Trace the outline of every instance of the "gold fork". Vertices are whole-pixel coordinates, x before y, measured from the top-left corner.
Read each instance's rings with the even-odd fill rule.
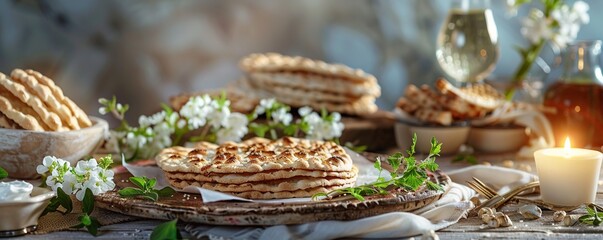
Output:
[[[505,204],[514,197],[520,193],[525,191],[526,190],[539,186],[539,182],[535,181],[518,187],[502,195],[497,194],[492,197],[475,208],[475,212],[484,207],[488,207],[492,208],[497,209]]]
[[[540,207],[545,209],[559,211],[559,210],[566,211],[571,211],[576,209],[581,206],[563,206],[555,205],[547,203],[540,199],[534,199],[516,196],[508,201],[518,202],[519,203],[534,204]],[[489,199],[494,197],[497,193],[496,191],[488,186],[483,182],[477,178],[473,177],[473,181],[468,182],[469,186],[477,192]],[[595,208],[599,211],[603,211],[603,207],[594,203],[589,204]]]

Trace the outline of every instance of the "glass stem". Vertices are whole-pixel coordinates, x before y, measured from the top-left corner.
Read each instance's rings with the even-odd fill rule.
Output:
[[[522,57],[522,62],[513,76],[511,84],[506,88],[505,95],[506,99],[510,101],[513,97],[517,86],[521,86],[522,83],[534,62],[539,55],[541,51],[545,41],[541,40],[538,44],[533,44],[527,49],[519,49],[520,53]]]

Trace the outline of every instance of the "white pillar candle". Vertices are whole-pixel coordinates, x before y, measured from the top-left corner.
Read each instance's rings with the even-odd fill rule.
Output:
[[[569,139],[566,139],[565,148],[557,148],[543,149],[535,152],[534,154],[537,171],[539,177],[541,196],[545,202],[563,206],[577,206],[586,203],[594,202],[596,196],[598,180],[603,157],[602,152],[585,149],[570,148],[569,143]]]

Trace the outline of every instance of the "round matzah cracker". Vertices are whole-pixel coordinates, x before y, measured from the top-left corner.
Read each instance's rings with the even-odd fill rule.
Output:
[[[282,170],[266,172],[233,174],[213,174],[208,176],[195,173],[181,173],[165,172],[166,176],[171,179],[176,179],[200,182],[211,182],[227,184],[239,184],[251,182],[255,182],[276,180],[280,180],[293,177],[299,177],[299,176],[315,178],[325,178],[330,177],[346,179],[351,178],[357,175],[358,169],[354,166],[351,172],[328,172],[322,171],[300,170]]]
[[[352,160],[342,147],[332,142],[285,137],[274,141],[257,138],[253,141],[246,141],[240,144],[228,142],[215,149],[211,145],[207,148],[196,148],[173,147],[162,150],[157,156],[156,160],[159,167],[168,172],[189,172],[207,175],[214,173],[234,173],[257,172],[276,170],[295,170],[340,171],[352,171]],[[225,153],[215,154],[218,152],[229,151],[230,148],[233,153]]]
[[[4,88],[0,86],[0,111],[7,117],[12,120],[24,129],[28,130],[41,131],[50,130],[48,126],[46,126],[36,113],[31,107],[24,103],[10,92]]]
[[[319,75],[294,73],[288,72],[252,72],[248,74],[248,78],[255,86],[281,86],[312,91],[329,92],[338,95],[348,95],[354,97],[370,96],[375,97],[379,97],[381,93],[380,88],[376,83],[366,82],[356,83],[347,81],[343,79],[326,77]]]
[[[79,126],[82,128],[88,127],[92,125],[92,123],[87,114],[71,100],[71,99],[64,95],[62,89],[55,85],[53,80],[34,70],[29,69],[25,71],[30,75],[35,77],[38,81],[40,83],[48,87],[52,92],[56,98],[64,103],[71,111],[78,121]]]
[[[267,53],[265,54],[252,54],[242,59],[239,64],[242,69],[248,73],[255,72],[268,72],[295,71],[308,72],[336,78],[341,78],[353,82],[366,82],[376,84],[377,82],[375,77],[359,69],[353,69],[347,66],[340,64],[330,64],[320,61],[297,56],[297,57],[286,56],[276,53]]]
[[[67,106],[57,99],[49,88],[48,86],[39,83],[37,79],[33,76],[28,75],[26,72],[20,69],[14,69],[11,74],[11,77],[14,81],[18,82],[27,88],[29,92],[35,95],[39,98],[49,107],[51,111],[56,113],[61,119],[65,124],[63,124],[73,130],[81,129],[76,119],[71,111],[68,106]]]
[[[298,177],[262,182],[251,182],[239,184],[225,184],[209,182],[202,182],[177,179],[169,179],[170,181],[177,182],[186,182],[187,184],[197,186],[206,189],[222,192],[237,192],[248,191],[271,192],[293,191],[318,187],[324,187],[337,185],[352,184],[356,182],[356,176],[347,179],[337,178],[318,178]]]
[[[41,100],[35,95],[27,91],[27,89],[22,85],[7,78],[4,74],[0,73],[0,85],[10,92],[24,103],[31,107],[38,115],[41,120],[53,131],[59,131],[66,130],[62,125],[61,118],[53,112],[48,111],[47,108]]]
[[[240,192],[228,192],[228,194],[248,199],[274,199],[295,198],[299,198],[310,197],[318,193],[324,193],[343,188],[350,187],[354,186],[354,182],[349,184],[340,185],[332,186],[320,187],[298,190],[293,191],[271,192],[250,191]],[[171,185],[178,188],[184,188],[188,186],[197,186],[193,181],[192,185],[187,182],[170,182]]]

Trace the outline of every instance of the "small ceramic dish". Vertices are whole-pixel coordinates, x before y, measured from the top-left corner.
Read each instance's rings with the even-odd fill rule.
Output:
[[[23,235],[36,230],[39,217],[48,204],[51,198],[55,195],[54,192],[46,188],[34,187],[29,199],[22,200],[0,201],[0,237],[7,237]]]
[[[0,166],[6,170],[11,178],[16,179],[34,179],[39,177],[36,171],[37,165],[41,164],[44,156],[55,156],[70,162],[73,165],[83,157],[93,152],[101,143],[108,129],[108,125],[106,121],[102,119],[94,117],[90,117],[93,125],[90,127],[72,131],[52,132],[6,129],[0,128],[0,162]]]
[[[442,143],[442,146],[440,154],[447,155],[456,153],[459,149],[467,140],[470,128],[467,122],[458,123],[452,126],[424,125],[416,125],[408,122],[398,121],[395,125],[395,134],[398,147],[404,150],[410,148],[413,133],[417,133],[417,138],[416,151],[420,153],[429,153],[431,146],[431,140],[434,136],[438,141]]]
[[[527,144],[528,138],[525,127],[517,126],[490,126],[488,127],[472,127],[469,133],[468,144],[477,151],[487,153],[498,153],[518,151],[523,146]]]

